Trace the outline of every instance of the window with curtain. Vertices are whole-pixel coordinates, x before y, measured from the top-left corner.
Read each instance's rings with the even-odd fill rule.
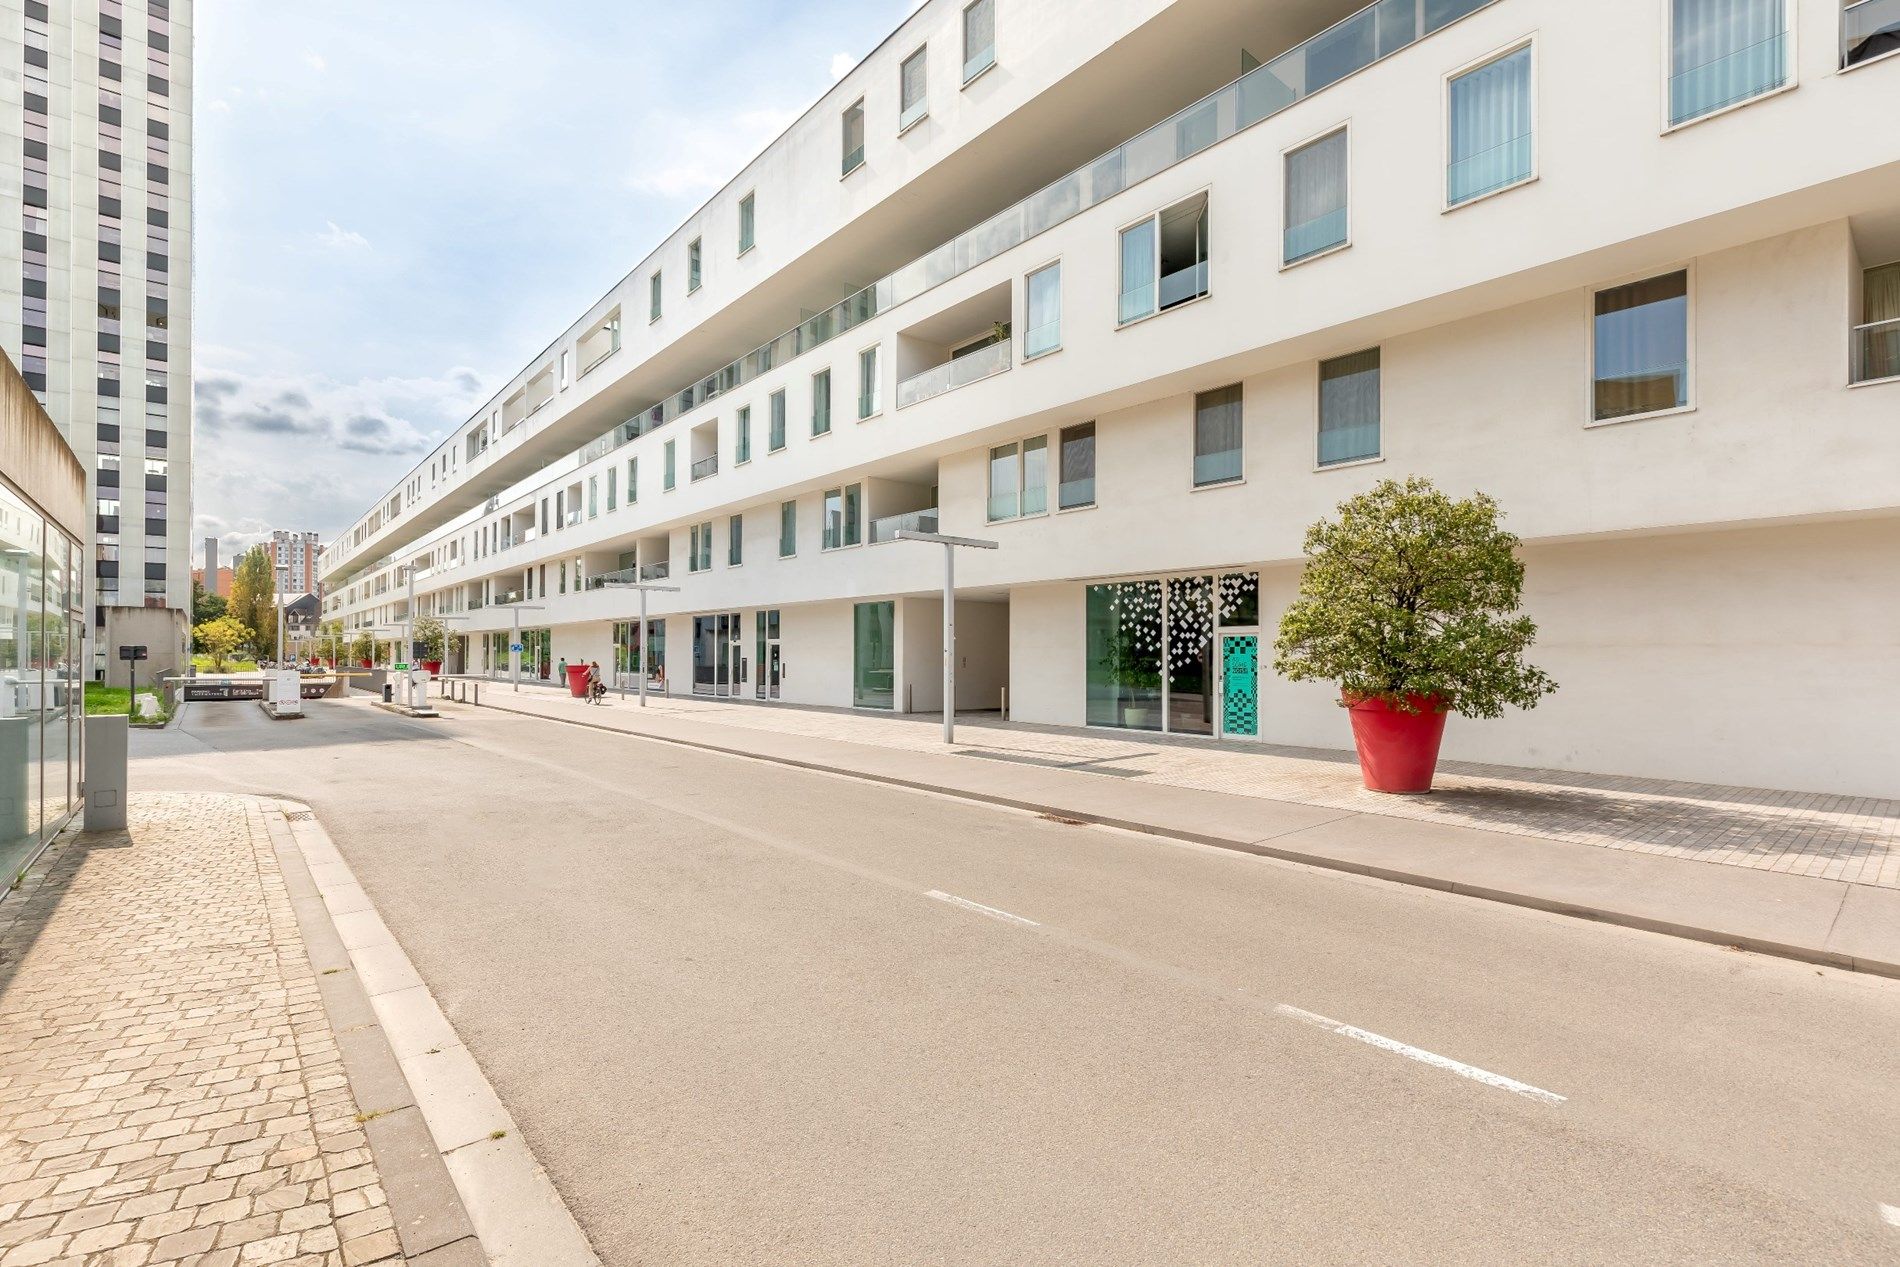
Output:
[[[1151,217],[1120,232],[1120,293],[1117,323],[1125,324],[1156,312],[1157,228],[1155,220]]]
[[[1318,464],[1324,466],[1379,457],[1381,453],[1381,350],[1376,348],[1322,362],[1319,368],[1319,405]]]
[[[1789,38],[1785,0],[1670,0],[1670,124],[1680,124],[1771,91],[1786,83],[1789,75]]]
[[[1242,475],[1242,390],[1239,384],[1196,394],[1194,424],[1193,483],[1196,488],[1239,480]]]
[[[688,292],[696,291],[702,284],[702,240],[696,237],[688,245]]]
[[[669,440],[664,444],[663,459],[663,490],[670,490],[674,488],[676,483],[676,441]]]
[[[842,172],[847,175],[863,164],[865,157],[864,102],[861,98],[846,109],[842,117]]]
[[[738,250],[741,255],[755,246],[755,194],[748,193],[739,203],[739,223]]]
[[[1093,505],[1095,501],[1095,423],[1089,422],[1063,429],[1059,437],[1059,509],[1068,509]]]
[[[781,502],[781,514],[779,548],[779,558],[791,557],[796,554],[796,501]]]
[[[1024,358],[1029,359],[1058,349],[1061,345],[1061,266],[1056,262],[1029,275],[1025,283],[1025,315]]]
[[[735,465],[746,463],[751,459],[751,406],[743,406],[736,413]]]
[[[1603,421],[1678,408],[1688,404],[1688,287],[1686,270],[1598,292],[1595,298],[1593,419]]]
[[[859,357],[859,370],[860,386],[858,404],[858,415],[860,419],[871,417],[880,410],[880,397],[879,348],[874,346],[861,350]]]
[[[785,448],[787,441],[787,409],[786,394],[784,389],[771,394],[769,399],[768,440],[768,451],[777,451]]]
[[[827,369],[814,374],[812,378],[813,391],[812,402],[811,431],[814,436],[828,433],[831,428],[831,371]]]
[[[1283,240],[1283,263],[1291,264],[1345,244],[1348,234],[1347,171],[1348,137],[1344,128],[1287,154],[1285,162],[1285,213]]]
[[[963,11],[964,62],[963,78],[966,83],[995,62],[995,0],[973,0]]]
[[[735,567],[742,565],[743,555],[744,522],[742,515],[731,515],[728,521],[728,566]]]
[[[650,278],[650,321],[658,320],[662,314],[662,273],[657,271]]]
[[[926,63],[927,48],[920,48],[902,63],[900,69],[900,112],[899,123],[900,131],[907,128],[922,118],[927,112]]]
[[[1532,48],[1527,45],[1452,79],[1449,86],[1449,139],[1447,203],[1453,206],[1530,179],[1533,170],[1532,81]]]
[[[1856,331],[1855,381],[1869,381],[1900,376],[1900,261],[1865,270],[1863,275],[1862,326]]]

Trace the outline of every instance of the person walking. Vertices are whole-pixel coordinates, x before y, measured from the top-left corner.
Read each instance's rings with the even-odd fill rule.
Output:
[[[564,688],[568,685],[567,661],[564,656],[559,659],[556,671],[555,681]]]

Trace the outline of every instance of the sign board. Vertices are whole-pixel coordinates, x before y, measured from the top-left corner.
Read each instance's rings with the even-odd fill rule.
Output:
[[[406,662],[399,662],[393,666],[395,671],[400,672],[407,672],[411,666]]]
[[[123,645],[118,648],[118,658],[127,661],[140,661],[148,659],[148,647],[144,645]]]
[[[524,645],[519,643],[511,643],[509,648],[510,652],[519,653],[524,650]]]

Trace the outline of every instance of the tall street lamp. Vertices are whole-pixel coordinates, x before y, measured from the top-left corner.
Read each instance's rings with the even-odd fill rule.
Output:
[[[645,708],[647,701],[647,683],[649,672],[648,602],[647,597],[648,592],[680,593],[680,587],[647,583],[639,580],[637,569],[627,569],[620,572],[605,573],[592,579],[595,587],[638,591],[640,598],[639,631],[640,651],[640,664],[637,675],[639,707]]]
[[[522,646],[520,612],[524,610],[543,611],[545,607],[516,603],[505,604],[510,607],[513,618],[513,632],[510,644],[510,676],[514,691],[519,692],[519,672]]]
[[[955,684],[954,562],[955,548],[998,549],[998,542],[908,529],[898,529],[894,535],[894,540],[910,540],[943,545],[944,550],[943,625],[943,737],[946,744],[954,744]]]

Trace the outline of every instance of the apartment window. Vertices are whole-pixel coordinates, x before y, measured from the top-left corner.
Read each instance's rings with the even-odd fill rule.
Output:
[[[563,350],[559,357],[559,387],[564,391],[570,384],[569,366],[569,351]]]
[[[1900,15],[1896,15],[1891,0],[1844,0],[1841,39],[1841,66],[1845,68],[1878,59],[1900,50]]]
[[[743,530],[744,524],[742,515],[731,515],[728,520],[728,567],[741,567],[743,560]]]
[[[781,505],[778,553],[781,558],[793,557],[796,553],[796,535],[797,521],[795,501],[784,501]]]
[[[690,572],[703,572],[711,569],[711,548],[713,524],[710,521],[690,527],[689,534],[688,567]]]
[[[1238,481],[1243,475],[1242,390],[1239,384],[1196,394],[1193,439],[1193,485],[1198,488]]]
[[[842,118],[842,174],[847,175],[864,164],[865,158],[865,129],[864,100],[861,98],[845,109]]]
[[[1208,196],[1202,192],[1123,229],[1120,235],[1120,291],[1118,324],[1128,324],[1208,294]]]
[[[1778,89],[1789,81],[1789,42],[1786,0],[1670,0],[1670,59],[1669,106],[1671,126],[1679,125]]]
[[[662,274],[659,270],[650,276],[650,322],[656,321],[662,316]]]
[[[568,567],[566,561],[562,560],[558,565],[557,593],[565,594],[567,590]]]
[[[752,249],[755,244],[755,194],[749,193],[739,201],[739,215],[738,251],[741,255]]]
[[[1322,362],[1319,369],[1318,465],[1323,466],[1373,459],[1381,455],[1380,349],[1375,348]]]
[[[1862,280],[1862,323],[1854,330],[1854,351],[1853,382],[1865,382],[1900,377],[1900,261],[1865,270]]]
[[[1095,505],[1095,423],[1089,422],[1063,429],[1059,434],[1059,465],[1058,508],[1064,510]]]
[[[670,440],[665,442],[663,454],[663,491],[672,490],[676,484],[676,441]]]
[[[995,0],[974,0],[963,10],[963,44],[964,54],[963,79],[966,84],[995,63]]]
[[[879,413],[880,403],[879,347],[873,346],[860,351],[858,360],[859,382],[858,405],[858,418],[864,419]]]
[[[629,505],[637,503],[638,498],[637,465],[638,459],[631,457],[627,460],[626,469],[626,498]]]
[[[1023,354],[1025,361],[1057,350],[1061,347],[1061,265],[1055,262],[1030,274],[1025,281],[1025,327]]]
[[[831,371],[827,369],[818,372],[812,376],[812,401],[811,432],[813,436],[827,434],[831,429],[832,404],[831,395]]]
[[[771,394],[768,403],[768,452],[776,452],[785,448],[787,441],[787,403],[785,391],[782,389]]]
[[[1593,334],[1593,419],[1599,422],[1685,408],[1689,398],[1689,326],[1688,274],[1685,270],[1596,293]]]
[[[1290,265],[1345,245],[1348,240],[1348,134],[1345,128],[1288,152],[1285,159],[1285,192],[1283,246],[1283,263]]]
[[[611,466],[606,469],[605,494],[606,510],[610,513],[616,509],[617,501],[617,483],[618,467]]]
[[[862,486],[857,483],[836,489],[828,490],[823,494],[822,549],[829,550],[859,545],[861,540],[861,516]]]
[[[900,102],[899,131],[905,131],[928,114],[926,75],[926,48],[919,49],[903,62],[900,69]]]
[[[596,518],[599,512],[599,499],[598,476],[590,475],[588,479],[587,502],[588,519]]]
[[[989,491],[986,516],[992,522],[1042,514],[1047,510],[1047,436],[1036,436],[1022,441],[992,448],[989,455]]]
[[[735,466],[749,462],[751,458],[751,406],[745,406],[738,409],[736,416]]]
[[[1448,129],[1447,207],[1456,206],[1530,180],[1534,165],[1534,119],[1532,88],[1532,47],[1528,44],[1451,79],[1448,91],[1449,124]]]

